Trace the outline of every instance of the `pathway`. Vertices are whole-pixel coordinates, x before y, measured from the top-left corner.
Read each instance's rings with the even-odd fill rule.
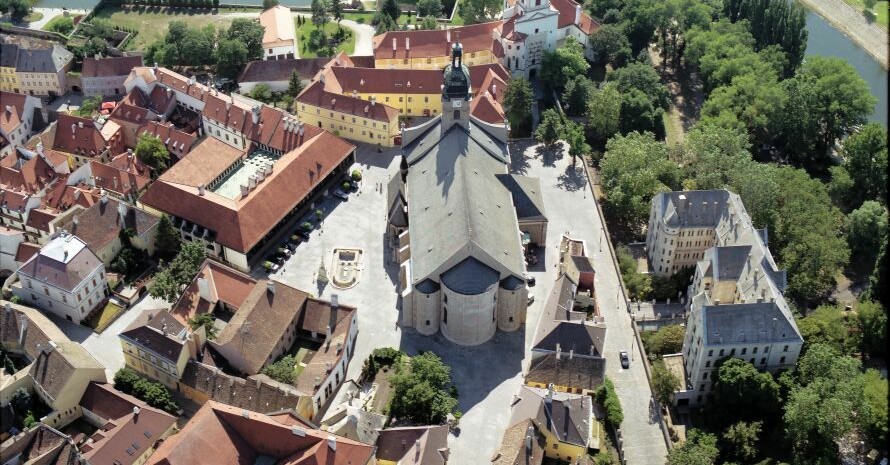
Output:
[[[43,14],[43,16],[40,20],[32,22],[27,25],[27,29],[40,30],[55,17],[62,15],[65,10],[58,8],[33,8],[33,12],[38,12]],[[87,14],[88,10],[67,10],[72,17],[81,14]]]
[[[353,55],[365,56],[369,55],[373,55],[373,38],[375,34],[375,30],[372,26],[365,24],[360,24],[352,20],[343,19],[340,23],[354,32],[356,42]],[[240,12],[236,13],[226,13],[223,15],[234,18],[255,18],[259,16],[259,13],[245,12]],[[302,16],[306,18],[311,18],[311,15],[304,13],[294,13],[294,16]]]
[[[875,23],[868,23],[860,12],[842,0],[800,0],[803,5],[819,14],[835,27],[846,35],[878,60],[884,68],[888,68],[888,32]]]

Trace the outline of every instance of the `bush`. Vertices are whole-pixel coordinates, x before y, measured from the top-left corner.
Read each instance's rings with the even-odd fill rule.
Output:
[[[312,224],[310,222],[306,221],[304,221],[300,226],[303,231],[308,232],[312,230],[313,228]]]
[[[652,291],[652,278],[648,275],[637,272],[637,263],[628,247],[624,245],[619,245],[616,250],[620,271],[630,299],[641,301],[648,299]]]
[[[288,355],[275,362],[266,366],[262,371],[262,373],[279,382],[287,384],[292,384],[295,379],[295,373],[296,359],[294,355]]]
[[[618,429],[623,421],[623,411],[613,385],[610,379],[606,378],[603,385],[598,388],[596,392],[596,399],[603,407],[606,411],[606,421],[615,428]]]
[[[125,367],[118,371],[114,378],[114,388],[125,393],[130,394],[144,401],[150,406],[164,410],[170,413],[175,413],[179,408],[178,404],[173,400],[170,391],[161,383],[152,381],[142,377],[132,370]]]
[[[669,325],[661,328],[647,339],[648,343],[646,346],[647,353],[659,356],[678,353],[682,351],[682,347],[685,336],[685,328],[679,325]]]
[[[362,174],[360,170],[357,169],[352,171],[351,176],[354,181],[361,181],[362,179]]]
[[[419,424],[440,424],[444,422],[449,414],[453,413],[458,403],[449,388],[452,384],[450,367],[444,364],[438,356],[431,352],[427,352],[411,358],[410,368],[402,370],[397,367],[397,373],[390,380],[393,391],[392,399],[390,403],[390,411],[393,416],[401,420],[406,420]]]
[[[393,366],[396,362],[400,360],[404,353],[397,349],[389,347],[384,347],[375,349],[365,362],[362,372],[362,378],[369,379],[374,377],[381,368]]]

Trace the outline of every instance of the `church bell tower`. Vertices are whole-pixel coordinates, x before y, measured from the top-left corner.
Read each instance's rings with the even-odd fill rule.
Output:
[[[462,46],[458,38],[452,46],[452,61],[445,69],[443,74],[442,95],[442,115],[443,131],[453,124],[460,124],[466,128],[469,128],[469,106],[472,95],[470,85],[469,70],[462,62]]]

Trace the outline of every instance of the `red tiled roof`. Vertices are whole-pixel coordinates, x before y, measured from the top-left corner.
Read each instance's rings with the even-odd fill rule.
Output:
[[[0,128],[7,134],[14,130],[21,122],[22,114],[25,108],[26,96],[22,94],[19,94],[3,91],[0,94]]]
[[[127,76],[134,67],[142,66],[142,56],[133,56],[131,57],[109,57],[97,59],[92,57],[84,57],[83,64],[82,77],[98,77]]]
[[[57,217],[57,213],[40,209],[31,209],[28,214],[28,217],[25,225],[43,232],[49,232],[49,223]]]
[[[9,210],[18,210],[23,209],[31,195],[23,192],[15,192],[4,188],[0,188],[0,206]]]
[[[579,5],[575,0],[550,0],[551,5],[559,12],[558,24],[558,28],[562,29],[571,25],[575,22],[576,13],[576,9]],[[583,6],[581,7],[580,20],[578,26],[584,34],[588,35],[595,31],[599,28],[599,23],[583,10]]]
[[[253,117],[251,109],[245,108],[238,103],[228,100],[232,97],[213,95],[208,94],[205,99],[205,106],[202,112],[202,116],[207,118],[235,131],[242,134],[250,134],[253,129]]]
[[[53,168],[41,157],[38,155],[28,160],[22,159],[23,162],[18,169],[10,166],[0,166],[0,186],[10,189],[17,188],[35,194],[56,179],[58,175]],[[4,158],[15,160],[18,155],[14,153]]]
[[[443,80],[442,70],[419,70],[397,69],[338,67],[331,67],[325,79],[326,90],[342,94],[350,94],[354,91],[361,93],[395,93],[418,94],[440,94]]]
[[[149,176],[150,168],[142,162],[131,152],[124,152],[114,157],[107,165],[119,170],[142,176]]]
[[[169,151],[178,157],[181,158],[190,152],[198,139],[196,135],[186,133],[177,129],[170,123],[160,123],[156,121],[148,121],[137,129],[137,134],[148,133],[159,137]]]
[[[453,28],[447,30],[433,30],[391,31],[374,37],[374,55],[376,59],[404,59],[449,56],[451,51],[452,42],[446,40],[449,34],[452,41],[457,40],[458,34],[465,54],[488,50],[492,50],[493,42],[492,32],[498,29],[503,21],[492,21],[490,22]],[[394,38],[396,43],[395,51],[393,49],[393,42]]]
[[[308,86],[297,98],[297,102],[315,106],[320,108],[344,113],[393,124],[398,117],[398,109],[379,103],[373,105],[369,102],[361,99],[326,91],[323,83],[317,81]]]
[[[105,140],[93,121],[89,119],[60,113],[57,120],[57,125],[52,149],[64,152],[98,156],[103,152],[106,146]]]
[[[90,168],[95,180],[95,186],[121,195],[134,194],[138,193],[150,183],[151,179],[146,175],[128,172],[106,164],[94,161],[90,161]]]
[[[171,314],[183,325],[187,325],[189,319],[196,315],[212,311],[218,301],[222,301],[232,310],[237,310],[242,304],[256,283],[253,278],[212,260],[207,259],[171,310]],[[213,302],[201,298],[197,279],[207,279],[208,287],[213,297]]]
[[[62,211],[66,210],[74,205],[80,205],[87,208],[94,204],[98,201],[98,189],[93,188],[84,184],[73,186],[66,185],[67,175],[65,175],[47,192],[43,199],[42,204],[43,208],[51,208],[55,210]]]
[[[110,119],[114,121],[119,121],[123,123],[144,124],[149,118],[149,116],[153,116],[153,112],[146,108],[136,106],[121,102],[115,108],[110,115]]]
[[[15,261],[19,263],[23,263],[27,261],[37,253],[40,251],[41,247],[39,244],[35,244],[26,242],[21,242],[18,247],[15,258]]]
[[[503,124],[505,120],[505,115],[502,106],[487,92],[474,98],[470,107],[470,111],[473,116],[483,121],[493,124]]]
[[[143,196],[141,202],[160,210],[198,224],[215,232],[217,242],[239,252],[246,253],[255,245],[297,204],[301,201],[341,163],[352,153],[355,147],[330,133],[315,128],[311,131],[307,130],[298,146],[275,161],[274,170],[259,187],[253,190],[245,197],[229,199],[208,191],[202,196],[198,195],[197,186],[207,180],[211,180],[232,163],[219,170],[208,170],[202,160],[209,162],[219,154],[194,151],[166,172],[152,184]],[[206,138],[199,146],[203,145],[214,138]],[[220,146],[229,147],[219,142]]]

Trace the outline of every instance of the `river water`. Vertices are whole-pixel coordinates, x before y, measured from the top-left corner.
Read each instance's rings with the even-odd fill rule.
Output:
[[[839,57],[853,65],[869,86],[873,95],[877,98],[877,102],[874,113],[870,116],[870,120],[879,122],[888,127],[888,71],[882,67],[878,61],[844,34],[833,27],[819,15],[808,10],[806,20],[808,32],[807,55],[818,55]]]

